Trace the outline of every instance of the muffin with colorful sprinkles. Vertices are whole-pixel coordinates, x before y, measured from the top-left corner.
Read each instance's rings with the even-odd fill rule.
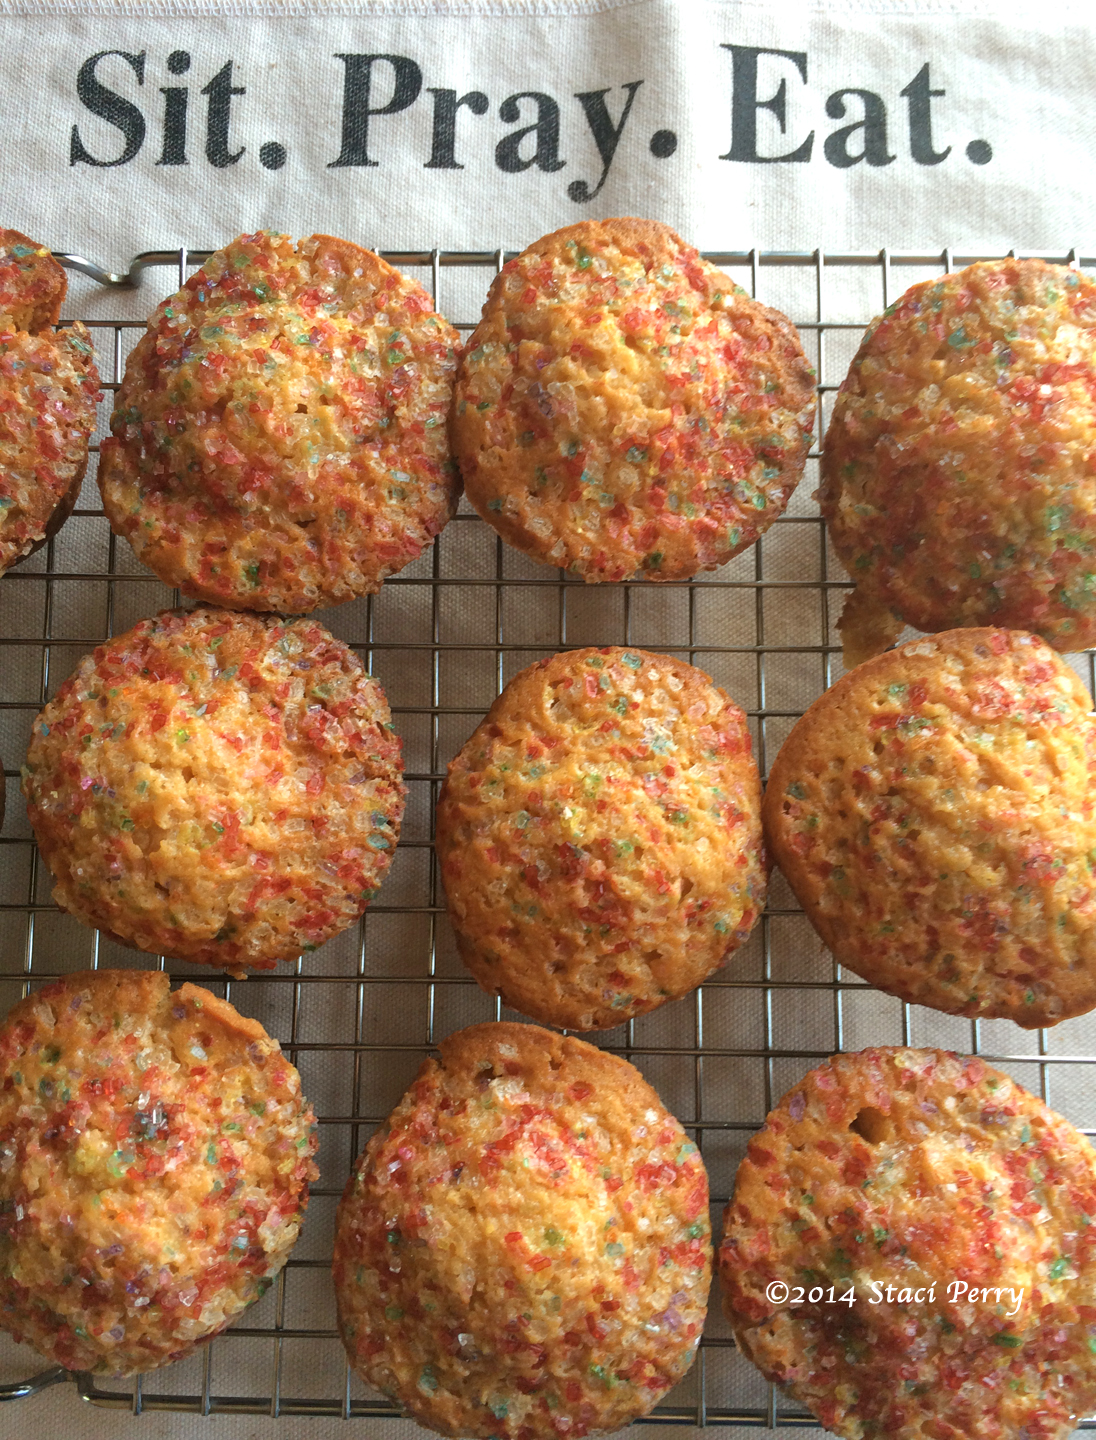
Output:
[[[856,584],[839,624],[850,666],[887,648],[907,623],[923,631],[990,624],[1033,631],[1064,652],[1096,645],[1096,280],[1079,271],[1033,259],[985,262],[912,288],[870,326],[838,395],[824,446],[820,500],[835,548]]]
[[[0,230],[0,574],[41,546],[57,532],[74,507],[85,474],[100,388],[89,331],[80,323],[53,331],[67,288],[66,274],[47,249],[14,230]]]
[[[908,643],[854,669],[817,700],[792,731],[770,772],[762,816],[769,847],[815,928],[840,962],[885,991],[953,1014],[1010,1018],[1026,1028],[1054,1024],[1096,1006],[1096,722],[1089,693],[1074,671],[1037,637],[1017,631],[970,628]]]
[[[617,1429],[648,1413],[692,1364],[705,1319],[710,1270],[707,1178],[700,1154],[633,1066],[578,1040],[517,1023],[475,1025],[448,1038],[365,1149],[338,1208],[334,1260],[339,1323],[351,1364],[365,1381],[393,1398],[418,1422],[443,1435],[500,1440],[572,1440]]]
[[[845,1440],[1064,1440],[1096,1405],[1096,1161],[1088,1140],[1062,1118],[986,1063],[934,1050],[877,1049],[834,1057],[804,1078],[770,1115],[739,1168],[718,1260],[725,1308],[741,1352]]]
[[[462,958],[481,986],[539,1022],[580,1030],[611,1028],[694,989],[746,940],[764,905],[767,873],[761,841],[759,777],[744,713],[701,671],[676,659],[639,650],[604,648],[566,652],[534,664],[513,678],[450,767],[437,809],[437,850],[451,918]]]
[[[66,1368],[116,1376],[148,1371],[183,1356],[224,1328],[268,1287],[296,1241],[315,1171],[313,1113],[301,1095],[298,1073],[261,1026],[205,990],[186,983],[174,993],[162,972],[124,971],[76,972],[17,1003],[0,1029],[0,1326]]]
[[[382,881],[397,841],[404,802],[400,750],[383,692],[350,649],[313,620],[292,621],[202,608],[191,613],[167,610],[87,655],[34,722],[23,781],[31,825],[55,881],[54,899],[75,917],[140,950],[224,968],[233,974],[265,968],[315,948],[356,921]]]
[[[48,332],[57,324],[67,291],[67,278],[64,268],[54,259],[50,250],[15,229],[2,229],[0,233],[0,321],[4,332],[22,332],[33,334]]]
[[[463,355],[454,400],[453,438],[470,502],[505,540],[536,560],[569,569],[590,582],[629,579],[680,580],[722,564],[756,540],[784,510],[803,472],[815,411],[814,376],[793,325],[782,314],[757,303],[666,226],[652,221],[624,218],[579,223],[542,238],[506,265],[492,286],[481,320]]]
[[[262,233],[242,237],[212,256],[178,293],[160,306],[128,361],[98,473],[110,525],[163,581],[190,596],[232,608],[305,612],[376,591],[431,543],[455,510],[460,488],[448,453],[447,426],[458,334],[437,314],[426,292],[370,251],[320,234],[295,244],[286,236]]]

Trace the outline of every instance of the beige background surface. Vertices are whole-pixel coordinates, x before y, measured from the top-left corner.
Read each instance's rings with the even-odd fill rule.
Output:
[[[213,1422],[161,1414],[141,1415],[103,1414],[98,1417],[84,1416],[82,1433],[97,1440],[204,1440],[211,1435],[216,1440],[267,1440],[272,1435],[299,1436],[301,1440],[344,1440],[355,1434],[367,1435],[369,1440],[408,1440],[411,1436],[425,1438],[430,1433],[401,1421],[378,1421],[354,1422],[350,1427],[343,1421],[319,1418],[276,1421],[261,1417],[219,1417]],[[26,1411],[20,1413],[18,1429],[14,1417],[0,1416],[0,1435],[25,1436],[38,1440],[71,1440],[75,1432],[73,1411],[65,1396],[52,1392],[27,1403]],[[711,1430],[645,1424],[632,1426],[625,1433],[632,1440],[693,1440],[697,1437],[713,1435]],[[819,1428],[780,1428],[781,1440],[818,1440]],[[11,1428],[3,1428],[7,1419]]]

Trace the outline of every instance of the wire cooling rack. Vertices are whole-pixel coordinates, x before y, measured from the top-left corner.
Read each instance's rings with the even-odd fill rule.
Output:
[[[831,552],[812,496],[817,480],[817,448],[787,513],[758,545],[718,571],[684,583],[586,587],[508,550],[465,504],[430,552],[372,597],[320,614],[326,624],[355,648],[385,687],[404,746],[409,798],[403,836],[381,894],[358,927],[292,966],[234,983],[202,967],[172,964],[171,974],[207,985],[267,1026],[299,1068],[320,1122],[320,1171],[300,1244],[268,1295],[197,1357],[125,1383],[75,1376],[78,1393],[98,1407],[216,1414],[392,1416],[395,1408],[349,1373],[335,1327],[329,1263],[335,1206],[355,1157],[438,1039],[460,1026],[508,1013],[472,983],[456,957],[432,851],[432,812],[444,770],[510,675],[542,655],[583,644],[629,644],[673,653],[707,670],[747,711],[763,773],[797,716],[843,671],[834,625],[848,581]],[[774,1103],[807,1069],[836,1050],[891,1043],[930,1044],[985,1055],[1091,1135],[1096,1133],[1096,1021],[1085,1016],[1049,1031],[1023,1032],[1006,1021],[970,1022],[900,1003],[839,969],[815,937],[778,874],[767,910],[749,943],[695,994],[593,1039],[639,1066],[701,1147],[711,1175],[715,1234],[746,1142]],[[9,783],[8,813],[0,841],[0,998],[5,1008],[39,982],[87,965],[144,966],[154,962],[88,931],[50,905],[50,880],[35,850],[16,783],[33,716],[91,646],[176,599],[110,534],[91,475],[74,515],[48,547],[0,581],[0,747]],[[911,283],[987,256],[891,253],[866,254],[723,252],[708,255],[751,293],[790,314],[819,373],[821,435],[829,405],[867,322]],[[697,1364],[651,1419],[677,1425],[777,1427],[811,1422],[737,1354],[720,1311],[717,1286]],[[440,311],[468,332],[505,253],[385,252],[387,260],[426,283]],[[104,292],[81,282],[86,296],[69,307],[92,328],[105,392],[114,392],[143,322],[98,316]],[[105,289],[143,284],[174,288],[209,251],[146,252],[123,274],[112,274],[77,255],[57,257]],[[0,1337],[3,1378],[35,1370],[33,1353]],[[67,1376],[48,1370],[34,1379],[0,1387],[2,1398],[19,1399]],[[1093,269],[1096,259],[1069,251],[1043,258]],[[1091,690],[1096,657],[1071,657]],[[100,434],[109,419],[109,395],[101,408]]]

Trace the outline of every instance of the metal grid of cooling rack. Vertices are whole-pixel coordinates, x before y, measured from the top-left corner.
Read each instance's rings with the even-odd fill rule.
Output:
[[[582,644],[631,644],[675,653],[711,673],[748,711],[762,773],[793,722],[842,669],[834,625],[847,582],[830,550],[813,499],[818,450],[787,513],[758,545],[719,571],[681,584],[586,587],[512,553],[465,505],[431,551],[371,598],[322,614],[323,621],[352,644],[386,687],[404,744],[410,797],[403,838],[381,895],[355,930],[283,970],[234,983],[197,966],[171,965],[173,975],[206,984],[267,1025],[299,1068],[321,1125],[320,1173],[301,1243],[269,1294],[199,1356],[132,1382],[75,1377],[79,1394],[100,1407],[213,1414],[392,1416],[396,1410],[349,1374],[337,1335],[327,1268],[334,1208],[354,1158],[438,1038],[461,1025],[507,1013],[479,991],[457,962],[432,855],[432,811],[444,769],[510,675],[541,655]],[[715,1233],[741,1153],[774,1101],[812,1065],[834,1051],[884,1043],[935,1044],[986,1055],[1092,1135],[1096,1133],[1096,1022],[1083,1017],[1050,1031],[1022,1032],[1006,1021],[959,1021],[882,996],[832,963],[776,874],[768,909],[749,943],[694,995],[593,1039],[641,1068],[702,1148],[711,1176]],[[82,966],[153,964],[58,915],[13,782],[33,716],[87,649],[178,597],[167,591],[110,534],[91,478],[72,519],[44,551],[5,577],[0,588],[0,740],[9,782],[8,816],[0,842],[0,997],[6,1006],[41,981]],[[718,252],[708,256],[753,294],[792,315],[819,373],[821,434],[828,405],[867,322],[912,282],[987,256],[883,251],[866,254]],[[676,1425],[778,1427],[811,1422],[737,1355],[714,1292],[709,1325],[694,1369],[651,1419]],[[465,331],[472,330],[486,287],[507,253],[381,252],[431,288],[437,308]],[[80,315],[93,331],[106,393],[100,427],[143,322]],[[58,258],[106,288],[133,285],[143,272],[175,267],[181,282],[209,251],[148,251],[119,276],[73,254]],[[0,1398],[17,1399],[67,1376],[49,1370],[32,1381],[0,1387]],[[35,1368],[30,1351],[10,1345],[0,1355],[9,1374]],[[1096,653],[1073,658],[1091,689],[1096,678]],[[1043,258],[1096,270],[1096,259],[1069,252]]]

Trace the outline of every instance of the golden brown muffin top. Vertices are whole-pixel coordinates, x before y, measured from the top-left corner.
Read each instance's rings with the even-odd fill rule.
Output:
[[[1096,724],[1088,692],[1073,670],[1037,637],[1016,631],[969,628],[911,642],[856,668],[827,691],[796,725],[772,767],[763,809],[767,842],[813,924],[840,962],[889,993],[955,1014],[1008,1017],[1027,1027],[1056,1023],[1096,1005],[1096,813]]]
[[[335,1251],[335,1279],[341,1330],[353,1365],[368,1382],[397,1399],[416,1420],[443,1434],[528,1440],[613,1430],[646,1413],[689,1368],[703,1326],[710,1275],[707,1177],[698,1151],[634,1067],[581,1041],[524,1024],[476,1025],[448,1038],[364,1151],[339,1207]]]
[[[89,330],[79,323],[53,333],[67,289],[66,273],[47,249],[15,230],[0,230],[0,574],[42,545],[72,512],[85,471],[100,387]]]
[[[937,1051],[883,1048],[836,1056],[806,1076],[770,1114],[739,1167],[718,1261],[726,1310],[740,1348],[764,1373],[809,1407],[828,1429],[850,1440],[1032,1435],[1063,1440],[1096,1403],[1096,1159],[1086,1138],[1005,1075],[982,1062]]]
[[[209,992],[188,983],[172,993],[167,975],[151,971],[76,972],[17,1003],[0,1028],[0,1325],[68,1368],[120,1375],[148,1370],[186,1353],[261,1295],[296,1240],[314,1168],[313,1114],[300,1094],[299,1076],[264,1029]]]
[[[534,664],[513,678],[450,767],[437,811],[437,848],[451,916],[464,960],[482,985],[541,1022],[577,1029],[608,1029],[695,988],[747,938],[765,902],[766,874],[760,840],[758,775],[744,714],[702,671],[679,660],[636,649],[607,647],[566,652]]]
[[[36,335],[2,329],[7,317],[0,313],[0,574],[42,545],[71,514],[86,470],[90,438],[95,428],[96,406],[101,394],[90,332],[79,322],[58,332]]]
[[[193,612],[167,611],[110,640],[86,658],[35,720],[23,778],[28,811],[43,856],[56,878],[55,898],[64,910],[138,948],[236,971],[271,966],[323,943],[355,921],[381,884],[398,839],[404,799],[398,741],[383,692],[348,646],[318,624],[201,608]]]
[[[924,632],[988,624],[1037,632],[1058,650],[1073,651],[1096,643],[1096,495],[1092,459],[1096,444],[1096,280],[1083,272],[1033,259],[1008,258],[979,264],[911,288],[869,327],[835,403],[824,446],[819,498],[835,548],[857,586],[840,623],[848,665],[867,658],[894,642],[905,622]]]
[[[53,257],[49,248],[32,240],[17,230],[3,228],[0,232],[0,331],[17,330],[36,334],[50,329],[57,322],[67,290],[67,276],[65,270]]]
[[[320,234],[302,240],[261,232],[241,237],[211,257],[178,293],[161,304],[129,358],[100,464],[99,482],[110,523],[164,582],[193,597],[233,608],[300,613],[377,591],[383,580],[416,558],[450,518],[460,495],[446,433],[458,334],[436,313],[427,292],[367,249]]]
[[[621,218],[581,222],[545,236],[508,263],[492,285],[481,320],[462,357],[455,394],[452,431],[470,502],[506,540],[538,561],[569,568],[589,581],[622,580],[639,574],[655,580],[679,580],[723,563],[751,543],[782,513],[802,473],[814,417],[813,373],[787,317],[758,304],[667,227],[653,221]]]

